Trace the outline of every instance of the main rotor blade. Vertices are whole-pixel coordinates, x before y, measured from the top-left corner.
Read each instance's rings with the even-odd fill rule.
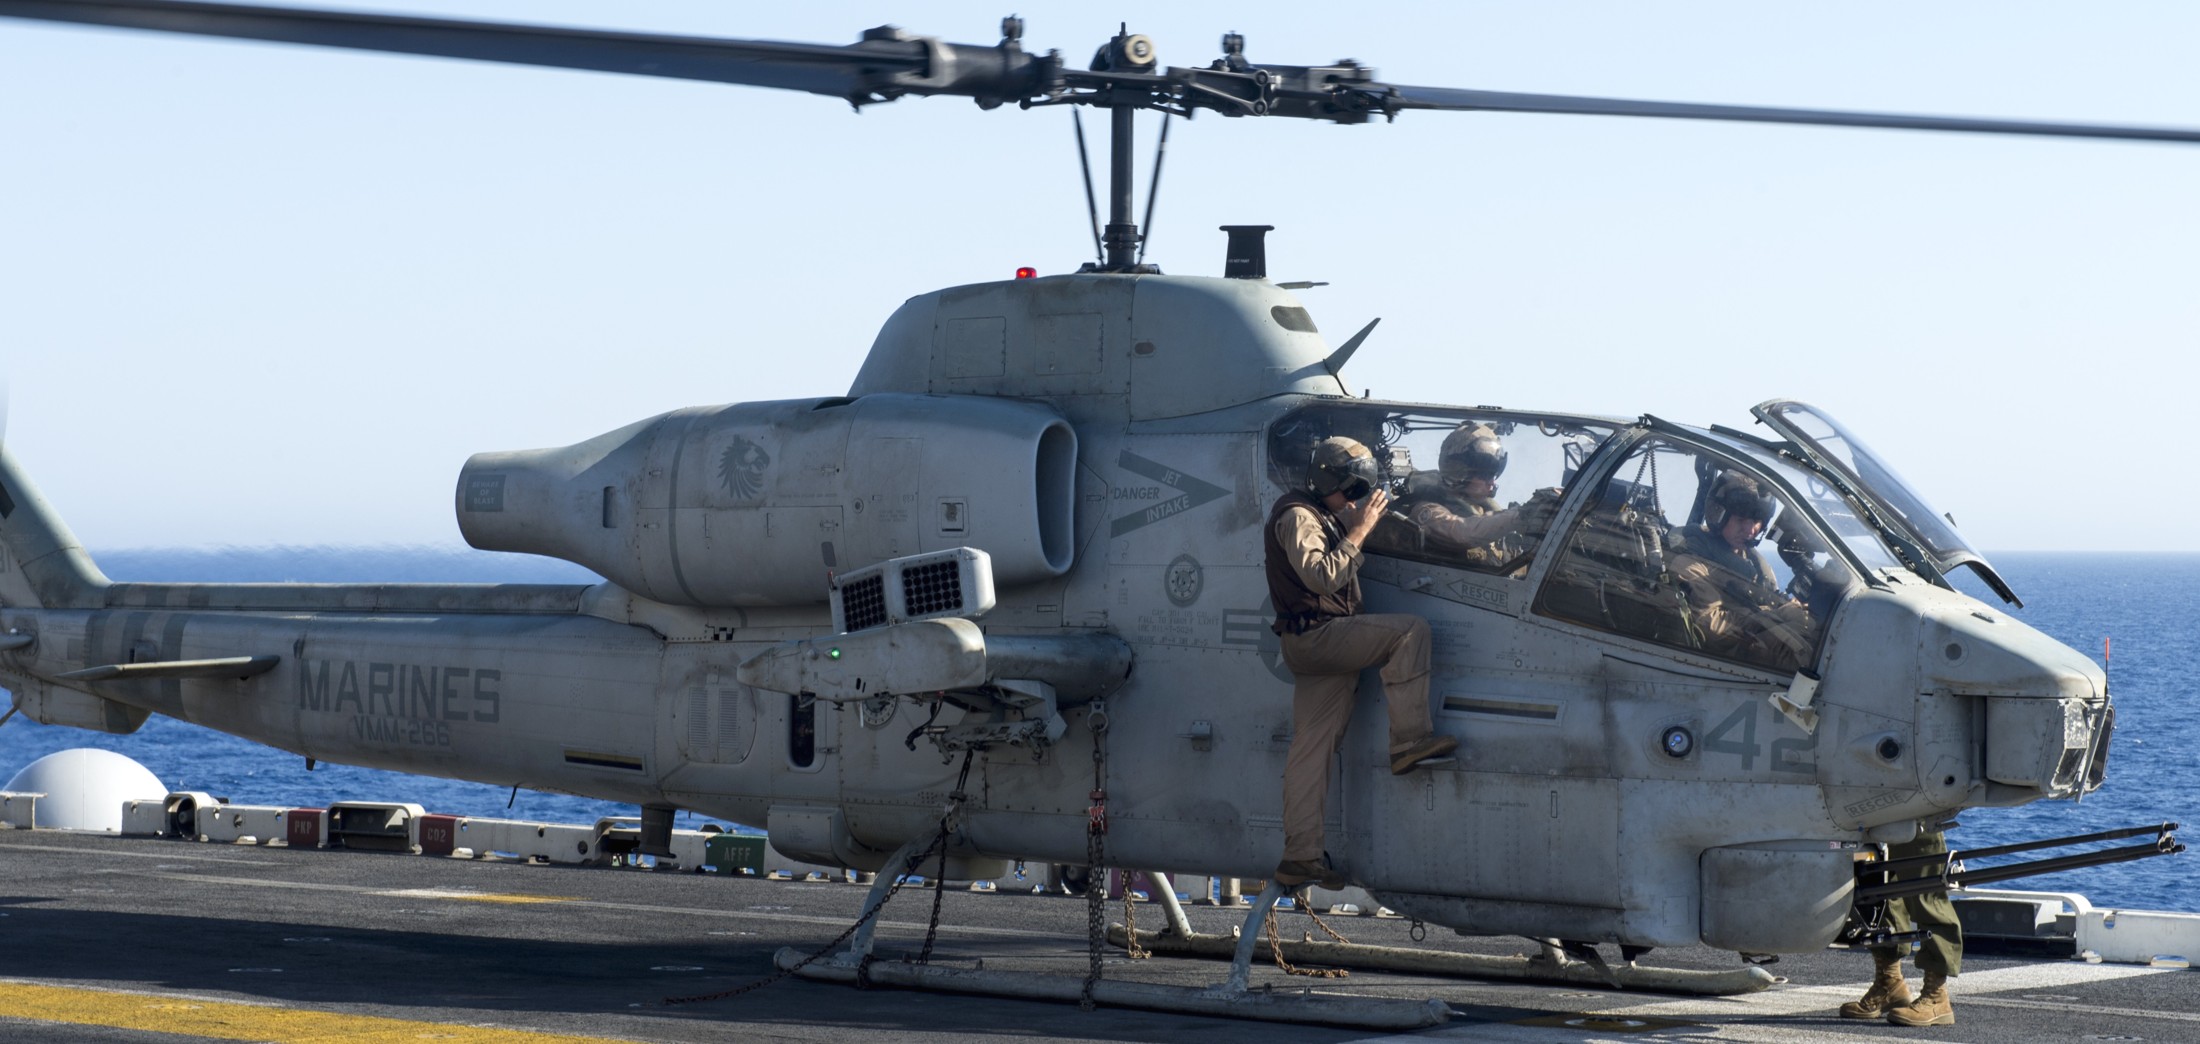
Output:
[[[679,36],[440,19],[339,11],[151,0],[0,0],[0,16],[169,32],[764,86],[846,98],[858,97],[912,75],[923,76],[935,58],[920,39],[872,39],[850,46]]]
[[[1384,84],[1353,63],[1329,67],[1258,66],[1286,88],[1271,98],[1244,72],[1170,69],[1166,74],[1066,70],[1057,55],[1029,55],[1011,43],[993,46],[948,43],[884,27],[866,32],[861,42],[846,46],[654,34],[176,0],[0,0],[0,16],[105,26],[718,82],[797,90],[865,103],[914,94],[971,96],[984,105],[1049,98],[1093,104],[1214,108],[1232,115],[1262,114],[1363,122],[1371,115],[1415,109],[1593,115],[2200,143],[2200,130],[1647,101]]]
[[[1847,126],[1871,128],[2200,143],[2200,129],[2046,122],[1648,101],[1395,85],[1385,108],[1623,116],[1786,124]]]

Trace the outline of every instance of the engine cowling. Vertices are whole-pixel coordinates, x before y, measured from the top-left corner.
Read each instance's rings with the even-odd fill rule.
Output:
[[[581,565],[636,593],[665,603],[700,606],[742,606],[823,603],[828,599],[827,572],[956,545],[982,548],[992,556],[995,581],[1005,587],[1062,575],[1074,560],[1076,436],[1068,422],[1046,406],[981,397],[881,393],[859,397],[746,403],[676,410],[568,447],[477,454],[461,469],[456,506],[461,533],[477,549],[541,554]]]

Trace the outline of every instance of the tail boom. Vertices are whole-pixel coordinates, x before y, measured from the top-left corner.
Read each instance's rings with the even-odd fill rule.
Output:
[[[104,604],[109,579],[99,570],[72,533],[23,474],[13,455],[0,443],[0,607],[79,609],[97,608]]]

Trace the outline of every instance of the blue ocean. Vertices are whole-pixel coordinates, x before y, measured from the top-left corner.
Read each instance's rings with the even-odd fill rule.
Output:
[[[1962,849],[2162,822],[2193,823],[2200,812],[2200,789],[2189,784],[2200,742],[2200,710],[2184,683],[2200,666],[2200,555],[2012,553],[1996,556],[1995,564],[2026,604],[2012,614],[2099,661],[2110,638],[2109,678],[2119,716],[2106,785],[2080,803],[2062,801],[1966,813],[1949,842]],[[291,754],[158,716],[133,736],[113,736],[39,725],[19,717],[0,729],[0,781],[39,756],[76,746],[121,751],[147,766],[172,789],[210,792],[244,804],[319,805],[340,800],[412,801],[450,815],[589,823],[602,816],[634,814],[632,808],[568,796],[325,764],[310,772]],[[597,578],[573,565],[522,556],[402,549],[296,549],[101,552],[94,556],[109,576],[145,581],[423,582],[444,581],[589,583]],[[2098,906],[2200,913],[2200,856],[2180,854],[2010,882],[2002,887],[2084,893]],[[1979,584],[1958,580],[1967,593],[1997,603]],[[683,814],[683,829],[702,822]]]
[[[2033,553],[1993,555],[1994,565],[2025,605],[2010,614],[2106,665],[2117,718],[2105,784],[2081,802],[2040,802],[2014,809],[1975,810],[1961,816],[1962,827],[1948,834],[1951,848],[1974,848],[2144,824],[2182,823],[2200,832],[2200,789],[2192,785],[2200,734],[2200,709],[2188,687],[2200,663],[2200,554]],[[2200,853],[2183,853],[1998,884],[1992,887],[2083,893],[2098,906],[2200,913]],[[1956,579],[1958,588],[1993,605],[2000,601],[1966,573]],[[2112,843],[2116,848],[2148,840],[2136,838]],[[2016,857],[2029,859],[2063,853],[2045,852]]]

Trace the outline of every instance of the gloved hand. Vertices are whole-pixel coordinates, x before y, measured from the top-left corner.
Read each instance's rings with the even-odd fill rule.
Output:
[[[1518,508],[1521,532],[1538,536],[1546,533],[1559,505],[1562,491],[1554,486],[1535,490],[1528,501]]]

